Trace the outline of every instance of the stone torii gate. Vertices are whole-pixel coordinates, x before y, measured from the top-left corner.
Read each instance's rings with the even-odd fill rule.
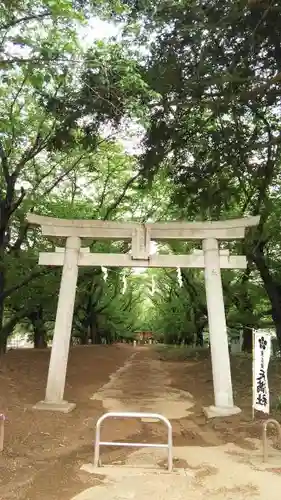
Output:
[[[166,268],[204,268],[212,367],[215,404],[204,410],[209,417],[233,415],[241,411],[234,405],[232,386],[226,322],[221,275],[221,269],[246,268],[246,256],[229,255],[229,250],[219,250],[219,240],[234,240],[244,238],[246,228],[257,225],[260,217],[253,217],[221,221],[195,222],[162,222],[143,224],[138,223],[92,220],[68,220],[28,214],[27,219],[31,225],[41,226],[42,234],[50,238],[66,238],[65,248],[56,248],[54,252],[39,254],[39,265],[62,266],[62,273],[45,398],[34,406],[35,409],[70,412],[76,405],[63,400],[76,290],[79,266]],[[158,241],[181,240],[202,240],[202,250],[198,250],[188,255],[171,255],[150,254],[150,240]],[[90,253],[89,248],[82,248],[83,241],[104,239],[131,241],[131,252],[126,254]]]

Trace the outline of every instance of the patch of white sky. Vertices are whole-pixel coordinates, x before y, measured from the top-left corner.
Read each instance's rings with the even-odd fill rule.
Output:
[[[84,48],[89,48],[98,40],[109,40],[112,38],[120,39],[122,35],[122,31],[123,25],[120,23],[115,23],[102,20],[96,17],[92,17],[84,26],[79,25],[77,29],[78,36]]]

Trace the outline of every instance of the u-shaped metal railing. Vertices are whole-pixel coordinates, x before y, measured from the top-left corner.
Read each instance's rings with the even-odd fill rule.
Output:
[[[277,420],[273,419],[267,419],[263,424],[262,442],[263,444],[263,460],[265,463],[268,459],[268,448],[267,435],[267,431],[268,425],[272,425],[276,428],[277,434],[277,440],[279,441],[279,445],[281,445],[281,426]]]
[[[94,455],[94,466],[97,467],[100,465],[100,446],[112,446],[133,447],[162,448],[166,448],[168,452],[168,471],[172,472],[173,465],[172,434],[172,426],[169,420],[165,417],[159,414],[153,413],[131,412],[110,412],[101,416],[98,420],[96,426],[96,433]],[[105,441],[100,441],[100,433],[101,425],[107,418],[147,418],[162,421],[166,425],[168,433],[167,444],[141,443],[113,442]]]

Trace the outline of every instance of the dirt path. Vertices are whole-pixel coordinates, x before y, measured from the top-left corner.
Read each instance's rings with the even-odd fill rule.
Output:
[[[103,410],[101,402],[90,400],[90,396],[109,380],[110,375],[123,365],[133,352],[133,348],[125,346],[90,346],[88,347],[76,347],[71,350],[68,366],[66,389],[66,399],[77,402],[77,408],[69,414],[33,411],[32,405],[44,397],[44,393],[50,352],[46,350],[39,351],[30,349],[10,351],[0,361],[0,411],[6,414],[8,419],[5,426],[5,450],[0,456],[0,500],[67,500],[87,486],[98,483],[97,479],[81,473],[80,466],[86,461],[90,461],[93,456],[94,425]],[[110,439],[117,439],[114,427],[109,433]],[[125,431],[123,424],[120,424],[120,433]]]
[[[96,400],[101,401],[105,410],[112,411],[133,411],[159,413],[164,413],[168,419],[180,419],[191,414],[190,409],[194,404],[193,398],[190,393],[171,387],[171,379],[164,363],[152,357],[149,351],[142,349],[133,354],[121,370],[112,376],[109,382],[93,395],[92,400]]]
[[[240,437],[244,447],[229,442],[225,444],[225,436],[220,434],[200,416],[198,421],[198,408],[191,394],[171,387],[171,383],[174,379],[176,367],[175,363],[162,363],[151,355],[151,352],[144,350],[133,355],[121,369],[93,396],[93,400],[101,401],[105,410],[112,411],[148,411],[162,413],[172,421],[174,440],[175,471],[170,475],[164,472],[166,461],[165,451],[143,449],[111,459],[109,467],[106,450],[102,455],[104,467],[100,469],[101,484],[86,490],[72,500],[121,500],[128,499],[143,500],[153,495],[156,500],[179,500],[186,499],[187,495],[194,500],[199,500],[207,497],[211,500],[240,500],[250,498],[261,500],[268,500],[268,484],[270,484],[270,498],[274,500],[279,498],[280,474],[279,476],[278,461],[281,468],[281,454],[271,449],[272,464],[266,468],[261,464],[260,442],[246,437]],[[152,443],[155,438],[165,440],[165,431],[161,425],[153,423],[143,423],[137,432],[139,441],[149,439]],[[114,423],[110,422],[104,430],[104,438],[108,437],[107,432]],[[85,465],[85,470],[91,471],[91,466]],[[192,445],[198,441],[198,445]],[[195,439],[191,438],[192,433]]]
[[[162,361],[154,350],[124,346],[91,346],[72,349],[69,362],[66,391],[66,399],[77,402],[77,410],[67,415],[34,411],[31,406],[43,397],[49,357],[48,351],[11,351],[0,363],[0,410],[8,415],[5,437],[5,451],[0,457],[0,498],[4,500],[97,500],[146,499],[150,495],[163,500],[180,500],[188,495],[194,500],[198,500],[207,496],[210,500],[240,500],[246,498],[267,500],[266,485],[270,484],[270,499],[275,500],[280,482],[281,454],[272,457],[270,466],[262,467],[259,445],[260,423],[253,424],[250,419],[250,364],[241,361],[234,370],[235,398],[243,409],[243,414],[226,420],[206,421],[201,406],[212,403],[212,381],[209,361],[188,360],[183,363]],[[171,420],[173,427],[174,450],[176,471],[172,476],[165,473],[166,455],[164,450],[148,451],[143,448],[134,452],[121,448],[103,448],[102,463],[106,466],[97,474],[91,474],[80,468],[93,460],[93,444],[95,424],[101,414],[109,410],[146,411],[162,413]],[[166,430],[162,424],[133,421],[117,420],[105,423],[102,433],[106,439],[119,441],[160,442],[166,440]],[[274,383],[279,387],[280,373],[276,372]]]

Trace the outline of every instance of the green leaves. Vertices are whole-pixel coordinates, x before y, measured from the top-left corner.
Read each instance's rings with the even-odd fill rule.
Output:
[[[72,19],[76,19],[83,20],[82,13],[83,12],[78,12],[73,9],[73,4],[72,0],[43,0],[43,4],[46,6],[53,16],[64,17],[66,17]]]

